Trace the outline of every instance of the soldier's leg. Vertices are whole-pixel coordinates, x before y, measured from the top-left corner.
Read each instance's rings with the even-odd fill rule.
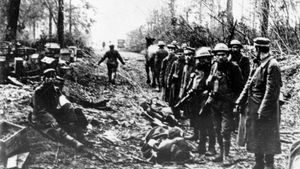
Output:
[[[62,142],[67,144],[79,150],[82,150],[83,148],[83,144],[78,141],[66,133],[60,126],[53,115],[47,112],[43,113],[42,112],[41,116],[36,119],[36,122],[33,123],[37,128],[39,130],[50,138],[59,142]]]
[[[87,121],[81,122],[78,121],[81,120],[82,120],[84,116],[83,114],[80,115],[80,117],[78,116],[81,113],[78,109],[76,113],[75,110],[73,107],[71,104],[66,104],[58,110],[58,113],[56,113],[55,117],[58,121],[58,122],[62,127],[65,130],[72,135],[76,137],[78,136],[81,138],[83,134],[85,128],[87,124]],[[78,115],[76,114],[78,113]],[[81,123],[83,124],[80,124]]]
[[[274,154],[265,154],[265,168],[270,169],[274,169]]]
[[[216,141],[216,135],[214,130],[213,127],[212,117],[211,114],[208,114],[206,121],[205,119],[207,126],[206,124],[205,130],[209,139],[209,146],[208,150],[207,155],[212,156],[210,155],[215,155],[216,153],[215,147]]]
[[[161,84],[159,78],[159,76],[161,69],[159,65],[157,65],[155,74],[155,78],[158,86],[156,87],[158,87],[158,91],[162,90],[161,89]]]
[[[146,73],[147,77],[147,79],[146,83],[149,84],[150,84],[151,80],[150,79],[150,73],[149,75],[150,71],[149,61],[146,61],[145,66]]]
[[[205,119],[203,118],[199,118],[198,125],[197,125],[199,129],[199,140],[198,151],[200,155],[203,154],[207,153],[206,152],[206,147],[207,135],[206,130]]]
[[[255,167],[254,165],[253,169],[264,169],[264,155],[265,154],[255,153]]]
[[[230,150],[231,138],[231,134],[233,122],[233,115],[231,111],[232,110],[225,110],[222,114],[222,133],[221,133],[223,137],[223,143],[224,151],[223,160],[223,164],[226,165],[230,163],[230,159],[228,158]]]
[[[221,133],[221,128],[222,116],[220,111],[218,111],[214,110],[213,113],[213,123],[215,132],[217,137],[217,141],[219,145],[220,149],[220,150],[219,154],[215,157],[213,161],[215,162],[219,162],[223,160],[223,139]]]
[[[184,138],[186,139],[194,141],[197,141],[199,137],[199,124],[196,123],[199,123],[195,117],[190,117],[190,125],[193,129],[193,135],[192,135]]]
[[[111,82],[112,80],[111,76],[112,74],[112,70],[111,66],[107,65],[107,69],[108,81]]]
[[[83,129],[87,129],[86,128],[88,124],[88,121],[84,114],[83,115],[82,109],[78,108],[75,108],[74,110],[77,117],[77,126]]]
[[[111,76],[111,80],[112,84],[115,84],[116,75],[116,71],[113,70]]]

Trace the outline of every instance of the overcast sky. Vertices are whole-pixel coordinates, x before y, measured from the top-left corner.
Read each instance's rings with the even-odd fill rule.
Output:
[[[96,8],[96,17],[95,15],[96,22],[93,26],[92,31],[92,37],[93,41],[97,41],[99,42],[103,41],[108,41],[112,40],[113,41],[120,38],[126,38],[126,33],[136,28],[145,23],[147,18],[153,9],[157,9],[163,4],[163,0],[90,0],[91,4]]]

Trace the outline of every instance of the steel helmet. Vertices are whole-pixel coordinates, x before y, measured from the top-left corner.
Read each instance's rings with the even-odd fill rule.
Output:
[[[181,46],[181,48],[187,48],[189,46],[185,43],[184,42]]]
[[[165,46],[165,43],[163,41],[159,41],[158,44],[158,46]]]
[[[56,71],[54,70],[56,69],[50,68],[47,69],[43,71],[43,76],[49,77],[50,76],[55,76]]]
[[[208,57],[213,55],[210,53],[211,49],[210,47],[202,47],[200,48],[196,51],[196,55],[194,56],[197,58],[204,57]]]
[[[212,51],[213,53],[220,52],[229,52],[229,49],[227,45],[223,43],[218,43],[218,45],[217,43]]]
[[[171,44],[169,44],[168,43],[167,48],[171,49],[175,49],[176,48],[175,45]]]
[[[236,45],[242,48],[243,47],[240,41],[235,39],[230,42],[230,47],[234,46],[235,45]]]

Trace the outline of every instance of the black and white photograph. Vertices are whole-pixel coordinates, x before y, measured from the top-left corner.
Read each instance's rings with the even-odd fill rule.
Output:
[[[300,0],[0,0],[0,169],[300,169]]]

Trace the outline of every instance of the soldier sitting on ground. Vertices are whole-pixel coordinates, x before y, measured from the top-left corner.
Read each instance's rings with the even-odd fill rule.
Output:
[[[83,144],[76,140],[85,141],[83,134],[88,124],[88,122],[81,109],[73,108],[72,105],[61,92],[55,84],[56,79],[56,74],[55,70],[50,68],[51,69],[46,69],[43,73],[43,81],[42,85],[37,88],[34,92],[33,97],[33,112],[30,118],[32,123],[34,127],[39,129],[43,133],[54,140],[68,144],[80,150],[84,149],[83,148]]]

